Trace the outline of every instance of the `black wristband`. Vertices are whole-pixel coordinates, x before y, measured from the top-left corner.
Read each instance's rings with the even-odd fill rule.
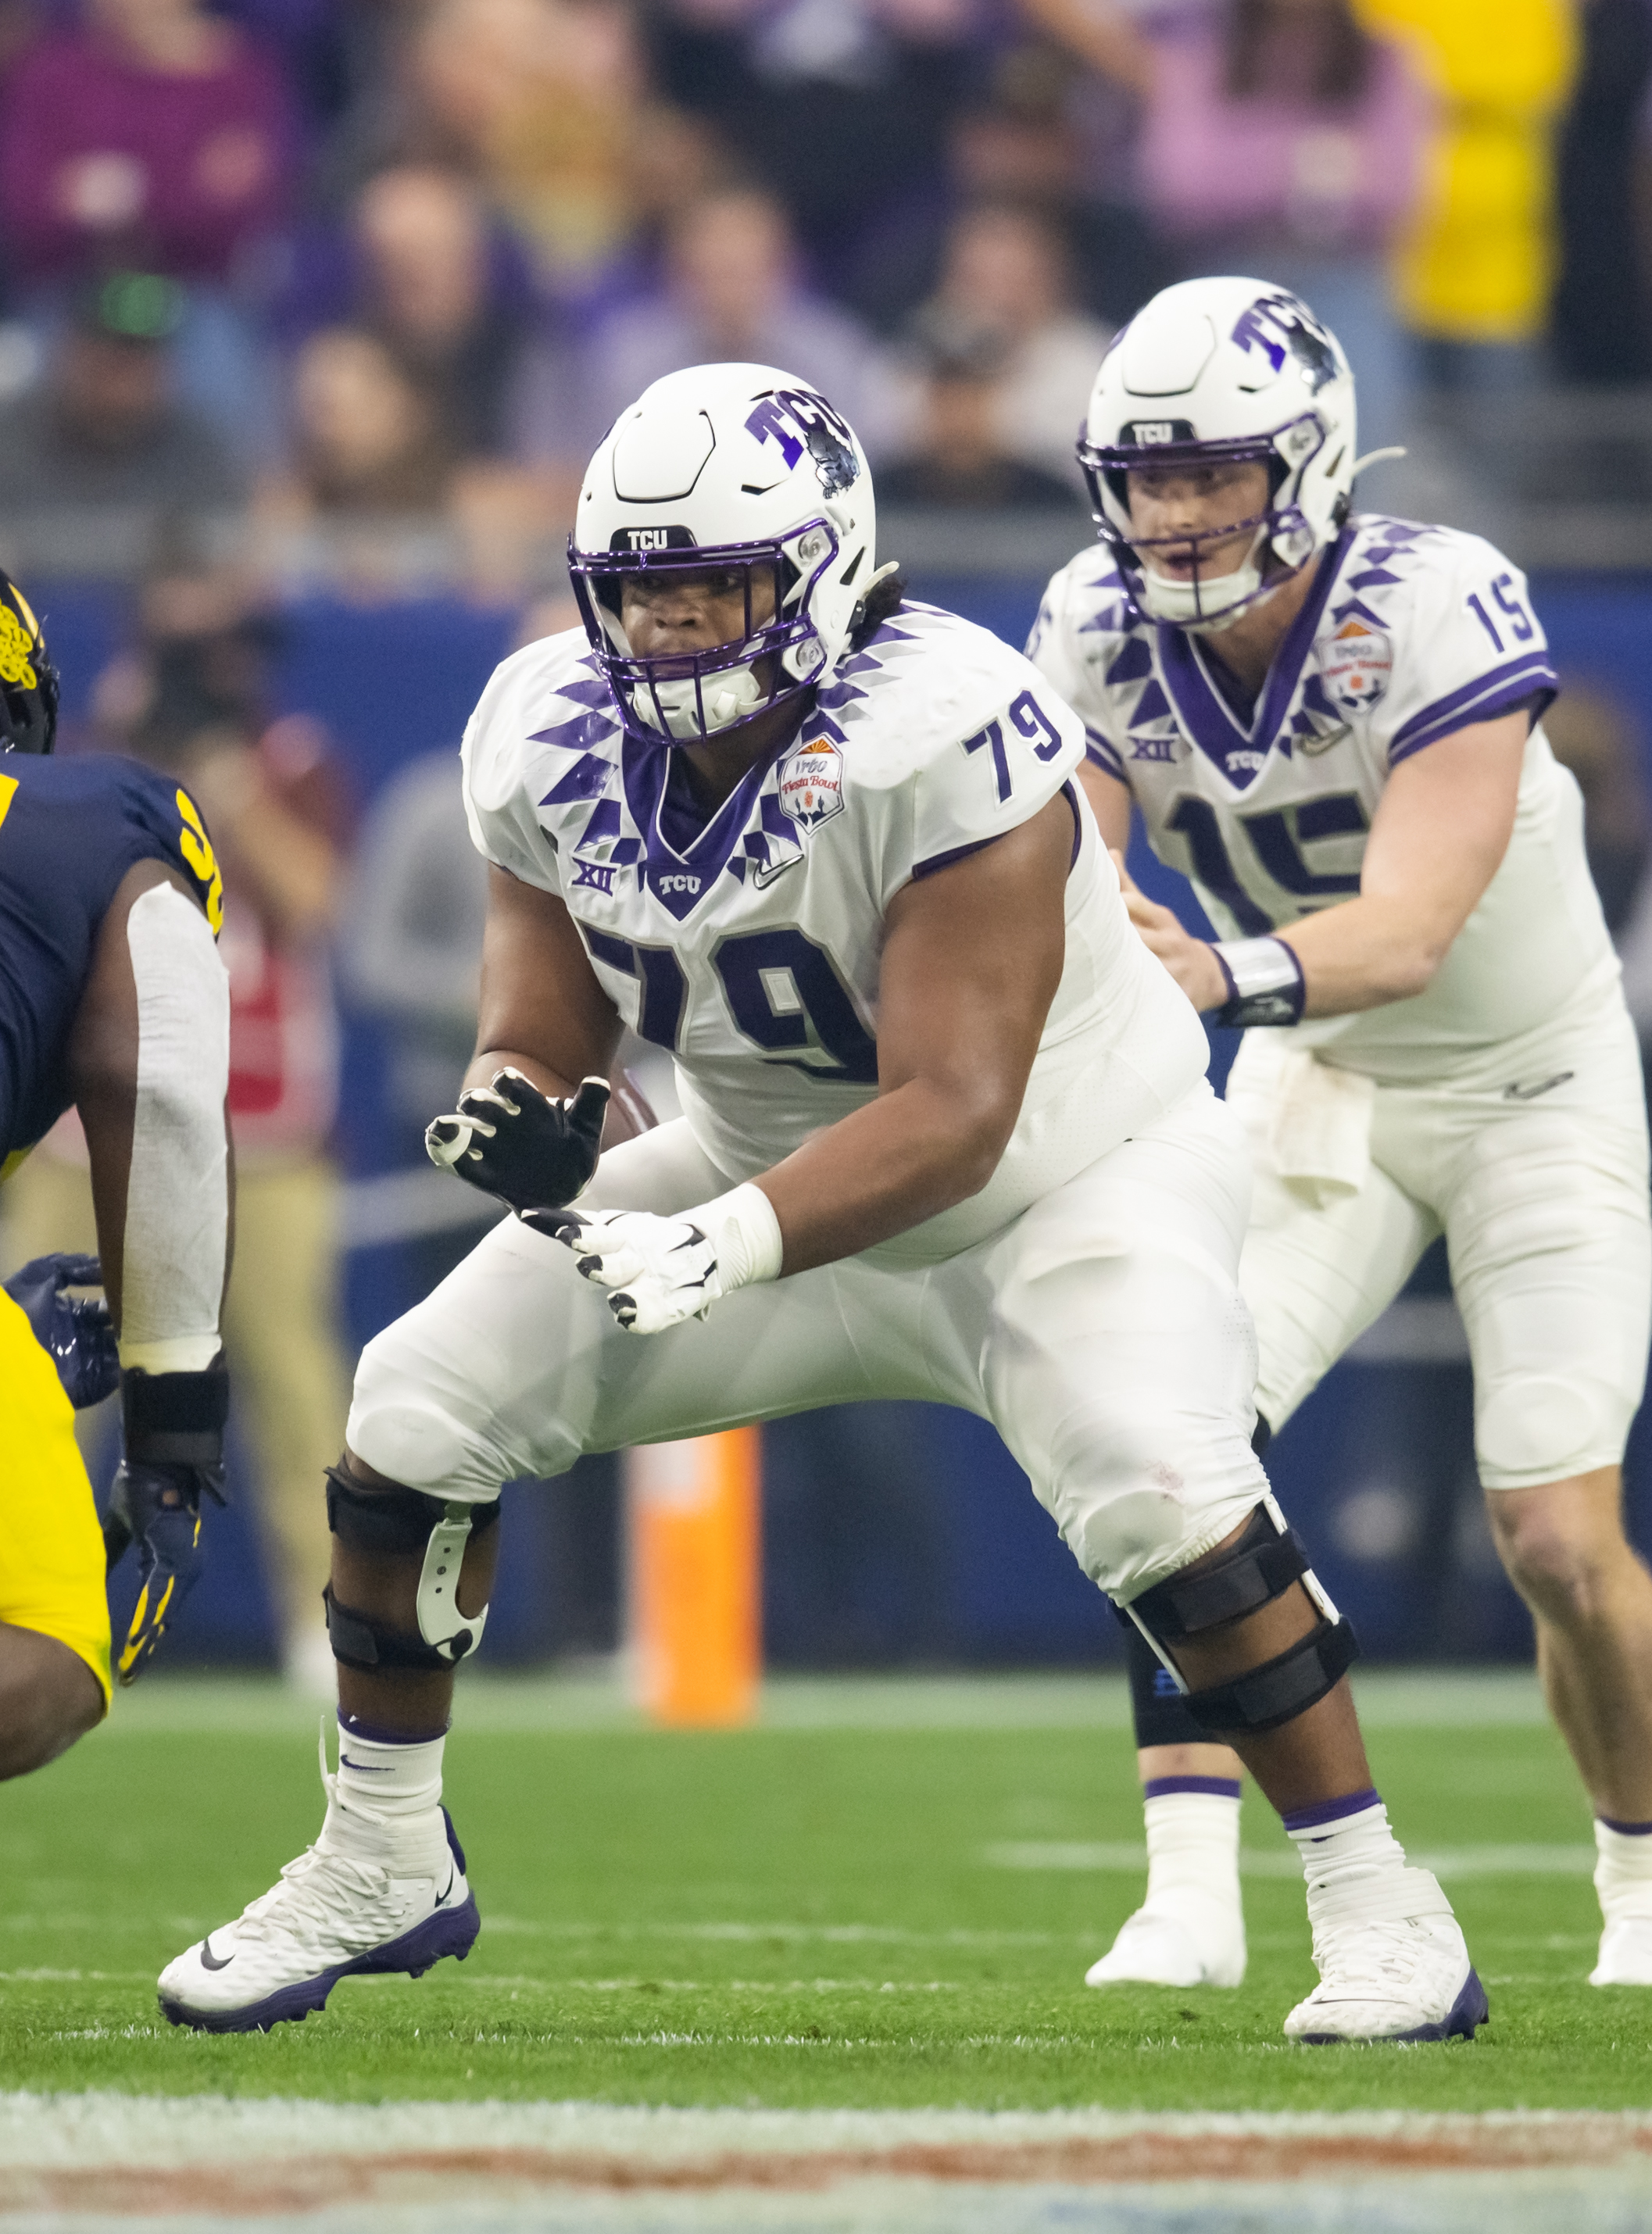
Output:
[[[1229,1027],[1292,1026],[1300,1021],[1305,1001],[1305,981],[1299,959],[1289,944],[1276,937],[1265,936],[1240,941],[1217,941],[1211,946],[1230,990],[1230,998],[1214,1011],[1214,1022]]]
[[[224,1431],[229,1408],[229,1382],[222,1352],[206,1370],[153,1375],[136,1368],[123,1370],[121,1386],[125,1457],[132,1463],[214,1467],[222,1464]]]

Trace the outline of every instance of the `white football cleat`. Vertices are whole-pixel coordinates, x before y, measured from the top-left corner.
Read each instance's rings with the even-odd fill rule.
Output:
[[[1606,1922],[1601,1938],[1597,1963],[1588,1981],[1592,1986],[1652,1986],[1652,1918],[1630,1916]]]
[[[1361,1900],[1358,1885],[1344,1889],[1314,1917],[1314,1957],[1322,1983],[1284,2021],[1286,2037],[1311,2045],[1355,2041],[1425,2041],[1470,2037],[1488,2015],[1487,1996],[1470,1962],[1463,1936],[1445,1896],[1429,1871],[1409,1868],[1368,1887]]]
[[[1242,1984],[1246,1967],[1246,1942],[1242,1912],[1232,1904],[1183,1887],[1172,1897],[1153,1896],[1122,1924],[1111,1949],[1085,1974],[1087,1987],[1138,1983],[1179,1988],[1205,1986],[1231,1989]]]
[[[438,1803],[395,1822],[338,1792],[338,1780],[326,1771],[323,1754],[323,1782],[330,1804],[317,1842],[281,1871],[281,1882],[168,1965],[159,1979],[160,2008],[171,2022],[213,2032],[262,2031],[284,2020],[301,2020],[323,2007],[336,1981],[348,1975],[400,1973],[419,1977],[442,1956],[467,1957],[480,1931],[480,1912],[465,1876],[465,1858],[446,1808]]]

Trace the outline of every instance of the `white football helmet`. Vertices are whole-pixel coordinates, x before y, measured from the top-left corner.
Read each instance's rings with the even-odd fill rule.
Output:
[[[1340,343],[1303,301],[1275,284],[1239,276],[1185,281],[1161,291],[1120,331],[1099,369],[1076,453],[1091,489],[1096,522],[1139,608],[1153,619],[1198,633],[1216,633],[1283,585],[1340,532],[1349,507],[1355,464],[1355,403],[1353,376]],[[1267,509],[1205,535],[1142,539],[1133,532],[1126,481],[1131,467],[1250,461],[1267,464],[1270,486]],[[1250,549],[1237,572],[1202,577],[1198,548],[1253,530]],[[1158,545],[1193,558],[1192,578],[1179,581],[1155,572],[1144,555]]]
[[[687,369],[658,380],[617,421],[596,452],[584,480],[569,548],[569,572],[589,637],[628,732],[654,744],[700,741],[814,688],[827,678],[849,644],[857,610],[874,580],[875,510],[870,467],[849,423],[806,381],[773,367],[728,363]],[[738,571],[745,582],[746,624],[741,637],[699,654],[642,657],[632,651],[620,619],[621,589],[626,575]],[[767,568],[774,580],[774,617],[754,624],[753,577]]]

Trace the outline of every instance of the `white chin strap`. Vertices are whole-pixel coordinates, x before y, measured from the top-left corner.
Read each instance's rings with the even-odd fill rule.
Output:
[[[1270,532],[1265,525],[1257,529],[1244,563],[1231,573],[1185,581],[1173,579],[1153,572],[1144,558],[1142,564],[1142,602],[1151,618],[1199,634],[1218,634],[1233,624],[1263,590],[1262,556]],[[1277,588],[1291,577],[1287,572],[1271,587]]]
[[[702,735],[701,706],[703,709],[703,728],[708,733],[723,729],[755,711],[762,703],[766,695],[751,666],[739,666],[725,670],[697,686],[692,678],[637,689],[634,703],[637,715],[649,728],[660,728],[660,714],[664,715],[664,733],[680,741],[693,741]]]

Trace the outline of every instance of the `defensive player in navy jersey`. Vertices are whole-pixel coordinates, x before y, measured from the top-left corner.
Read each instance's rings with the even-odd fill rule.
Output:
[[[1254,279],[1187,282],[1157,297],[1125,330],[1099,371],[1081,450],[1102,538],[1053,580],[1029,654],[1087,726],[1087,787],[1108,846],[1125,848],[1133,805],[1158,854],[1189,876],[1221,936],[1205,942],[1138,893],[1128,900],[1141,936],[1200,1009],[1247,1029],[1227,1093],[1251,1140],[1257,1180],[1240,1279],[1257,1327],[1259,1419],[1277,1432],[1444,1234],[1473,1365],[1476,1459],[1498,1551],[1533,1617],[1544,1690],[1595,1808],[1603,1928],[1594,1983],[1652,1985],[1652,1581],[1623,1533],[1621,1459],[1646,1377],[1652,1281],[1645,1105],[1636,1037],[1584,855],[1578,787],[1551,754],[1540,721],[1557,683],[1520,572],[1478,536],[1351,510],[1356,463],[1354,382],[1340,346],[1300,300]],[[1148,1898],[1090,1977],[1237,1984],[1245,1961],[1237,1867],[1238,1761],[1201,1731],[1143,1636],[1132,1642],[1151,1859]]]
[[[13,585],[0,575],[0,1175],[10,1170],[69,1107],[79,1110],[89,1152],[106,1308],[77,1306],[69,1290],[100,1277],[95,1259],[42,1259],[10,1282],[0,1303],[0,1777],[22,1773],[56,1756],[107,1711],[112,1675],[105,1571],[136,1538],[144,1586],[118,1664],[121,1681],[131,1681],[160,1641],[195,1570],[201,1495],[219,1493],[227,1391],[217,1330],[229,1244],[231,1172],[225,1104],[228,1067],[228,983],[214,944],[223,893],[208,835],[193,800],[173,782],[125,760],[53,758],[57,685],[34,616]],[[71,1401],[93,1401],[120,1384],[124,1451],[103,1532],[73,1432]]]
[[[1235,1281],[1249,1174],[1235,1127],[1205,1082],[1205,1038],[1186,1001],[1131,930],[1113,870],[1073,783],[1083,730],[1015,651],[947,612],[907,602],[876,558],[872,480],[855,434],[826,399],[783,371],[736,363],[663,379],[621,416],[591,463],[570,559],[586,624],[518,652],[487,686],[464,744],[467,807],[491,882],[478,1054],[455,1110],[431,1126],[433,1155],[515,1209],[428,1300],[369,1344],[358,1372],[344,1462],[331,1475],[331,1636],[340,1666],[340,1755],[320,1836],[264,1896],[167,1967],[160,1997],[174,2022],[249,2030],[317,2009],[346,1972],[418,1971],[473,1944],[480,1917],[440,1800],[454,1667],[482,1633],[502,1481],[563,1473],[581,1452],[663,1440],[861,1396],[930,1396],[996,1421],[1087,1573],[1161,1639],[1201,1715],[1235,1742],[1303,1844],[1322,1983],[1285,2021],[1294,2039],[1435,2038],[1472,2032],[1486,2005],[1446,1898],[1366,1804],[1354,1839],[1318,1824],[1371,1783],[1345,1678],[1348,1639],[1277,1512],[1250,1445],[1254,1347]],[[608,1072],[624,1021],[675,1055],[683,1117],[597,1156]]]

